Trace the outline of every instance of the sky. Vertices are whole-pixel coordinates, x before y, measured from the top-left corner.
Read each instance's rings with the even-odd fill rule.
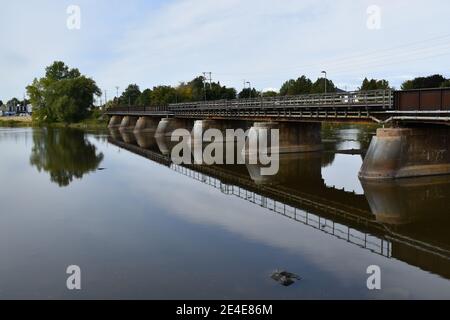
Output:
[[[130,83],[136,83],[143,89],[159,85],[176,85],[182,81],[188,81],[205,72],[212,72],[213,81],[241,90],[246,80],[258,90],[279,89],[284,81],[304,74],[314,80],[321,76],[321,70],[341,88],[349,90],[357,89],[364,77],[388,79],[397,89],[405,79],[439,73],[450,78],[450,21],[448,17],[450,2],[446,0],[359,0],[248,0],[244,1],[232,0],[131,0],[127,1],[111,0],[70,0],[10,1],[0,0],[0,99],[6,101],[13,97],[23,98],[26,86],[35,78],[43,76],[45,67],[57,60],[63,61],[95,80],[101,89],[111,98],[116,95],[116,86],[120,92]],[[79,7],[80,17],[69,10],[70,6]],[[79,21],[79,28],[74,28],[73,21]]]

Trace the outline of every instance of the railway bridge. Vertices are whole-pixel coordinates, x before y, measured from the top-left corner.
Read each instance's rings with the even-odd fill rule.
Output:
[[[400,91],[387,90],[363,91],[247,99],[205,101],[171,104],[159,107],[151,106],[125,106],[110,108],[105,112],[110,118],[109,127],[125,130],[149,131],[158,136],[170,136],[175,129],[184,128],[203,132],[209,128],[222,129],[252,128],[257,131],[263,129],[280,129],[280,153],[316,152],[321,150],[321,122],[352,122],[377,123],[382,126],[374,137],[365,158],[360,174],[360,179],[375,180],[450,174],[450,88]]]

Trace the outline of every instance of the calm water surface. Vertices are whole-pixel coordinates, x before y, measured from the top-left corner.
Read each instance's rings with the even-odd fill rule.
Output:
[[[373,128],[355,127],[328,127],[323,129],[324,152],[298,155],[282,156],[279,175],[270,178],[258,176],[259,169],[251,166],[176,166],[168,161],[167,153],[171,146],[165,141],[156,140],[150,135],[127,132],[87,132],[71,130],[0,128],[0,298],[68,298],[209,299],[273,298],[278,299],[324,298],[365,299],[398,298],[450,298],[450,177],[415,179],[384,183],[361,183],[357,176]],[[77,264],[82,269],[82,290],[75,292],[66,290],[66,267]],[[382,272],[382,291],[368,291],[366,268],[371,265],[379,265]],[[273,280],[271,275],[277,268],[298,274],[303,279],[286,288]]]

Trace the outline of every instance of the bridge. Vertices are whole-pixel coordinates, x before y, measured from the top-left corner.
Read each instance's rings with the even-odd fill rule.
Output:
[[[260,131],[264,129],[278,129],[280,133],[280,153],[316,152],[321,150],[321,122],[352,122],[377,123],[383,126],[377,132],[367,153],[360,175],[361,179],[374,180],[450,174],[450,88],[431,89],[399,91],[383,90],[318,94],[264,98],[206,101],[171,104],[159,107],[149,106],[132,107],[126,106],[110,108],[105,112],[110,118],[109,127],[116,127],[128,130],[154,131],[155,135],[170,136],[175,129],[184,128],[203,132],[210,128],[225,130],[239,128]]]
[[[450,279],[450,244],[446,235],[448,223],[445,202],[429,216],[424,216],[425,208],[430,201],[436,203],[444,201],[446,197],[442,197],[442,192],[450,192],[450,179],[446,177],[438,178],[431,181],[421,180],[406,184],[387,182],[381,185],[369,183],[364,185],[366,196],[326,186],[321,175],[321,163],[314,154],[282,159],[283,170],[271,181],[262,182],[251,168],[244,165],[239,167],[226,165],[205,166],[201,165],[175,165],[167,154],[169,147],[163,137],[155,137],[150,134],[112,129],[110,143],[128,151],[141,156],[190,178],[214,188],[227,195],[237,197],[264,208],[269,212],[276,214],[324,233],[340,241],[344,241],[389,259],[397,259]],[[400,202],[394,197],[400,190],[406,199]],[[430,223],[434,226],[432,235],[426,232]],[[422,194],[427,196],[420,198],[416,194]],[[387,194],[394,194],[392,200]],[[296,168],[305,168],[302,172]],[[292,167],[296,170],[285,169]]]

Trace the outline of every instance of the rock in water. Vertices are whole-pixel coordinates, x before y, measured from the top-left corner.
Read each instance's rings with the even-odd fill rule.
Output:
[[[297,280],[301,280],[301,276],[300,278],[298,275],[285,271],[280,271],[276,270],[271,276],[272,279],[278,282],[282,285],[287,287],[288,286],[292,285]]]

